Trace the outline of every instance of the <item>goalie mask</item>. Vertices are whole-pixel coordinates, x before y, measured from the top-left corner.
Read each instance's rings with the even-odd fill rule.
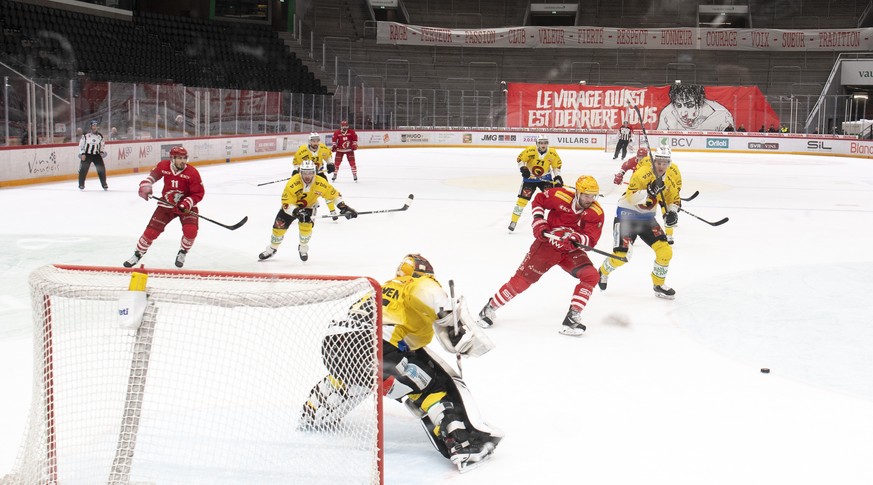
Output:
[[[396,276],[408,276],[419,277],[423,275],[433,276],[434,272],[433,268],[429,261],[419,254],[409,254],[404,257],[396,271]]]

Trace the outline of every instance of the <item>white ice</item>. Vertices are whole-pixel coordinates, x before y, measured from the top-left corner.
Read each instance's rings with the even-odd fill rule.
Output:
[[[684,175],[683,195],[701,192],[685,209],[713,221],[729,215],[729,223],[715,228],[682,213],[667,283],[678,291],[674,302],[655,298],[651,289],[652,250],[638,241],[631,262],[612,274],[607,292],[596,291],[583,314],[589,330],[578,339],[557,334],[575,282],[557,268],[497,313],[497,324],[487,331],[498,347],[486,356],[464,361],[463,373],[484,417],[507,434],[490,461],[463,476],[432,448],[417,421],[397,402],[386,401],[385,459],[387,484],[499,483],[686,484],[873,484],[873,304],[873,252],[861,248],[873,237],[871,160],[785,155],[675,153],[674,157]],[[306,264],[296,254],[296,228],[272,260],[258,263],[256,255],[266,247],[283,184],[256,186],[289,175],[288,159],[200,167],[207,191],[200,213],[229,224],[249,215],[249,223],[233,233],[204,221],[185,268],[239,271],[366,275],[386,281],[404,254],[419,251],[434,264],[439,280],[454,279],[474,314],[514,272],[532,241],[529,206],[515,234],[506,232],[519,180],[514,160],[518,149],[366,149],[358,152],[359,182],[354,184],[346,162],[337,183],[347,202],[358,210],[393,208],[413,192],[415,200],[408,212],[366,216],[350,221],[318,221]],[[55,263],[116,266],[130,256],[152,210],[135,192],[142,174],[109,177],[110,192],[103,192],[94,178],[81,193],[73,181],[0,190],[3,212],[0,239],[0,431],[0,477],[12,468],[25,424],[30,395],[31,337],[27,274],[38,266]],[[611,221],[619,191],[611,180],[619,165],[607,153],[563,149],[565,181],[590,173],[599,180],[608,221],[597,248],[611,250]],[[174,221],[142,262],[148,267],[171,267],[182,231]]]

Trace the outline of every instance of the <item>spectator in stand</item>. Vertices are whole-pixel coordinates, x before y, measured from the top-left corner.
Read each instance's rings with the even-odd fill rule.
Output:
[[[766,131],[765,125],[762,124],[759,130],[757,130],[761,133],[765,133]]]
[[[777,133],[777,131],[775,127],[771,124],[768,130],[766,131],[769,133]]]
[[[782,125],[780,129],[780,132],[783,133],[788,133],[789,131],[787,125]]]
[[[116,140],[120,139],[119,138],[117,127],[112,126],[114,127],[111,127],[109,139],[111,141]]]
[[[736,131],[739,132],[747,132],[747,131],[743,124],[740,124]]]
[[[183,115],[179,114],[175,118],[173,123],[171,136],[176,137],[183,137],[187,136],[187,132],[186,132],[184,119]]]
[[[724,131],[727,132],[734,132],[735,130],[733,126],[734,125],[729,124],[725,129]]]

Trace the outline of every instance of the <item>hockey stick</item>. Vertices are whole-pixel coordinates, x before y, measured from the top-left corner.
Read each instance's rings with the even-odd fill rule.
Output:
[[[387,213],[405,211],[408,209],[414,198],[414,194],[409,194],[406,203],[400,208],[392,209],[388,209],[369,211],[360,211],[356,214],[361,215]],[[332,216],[334,215],[322,215],[321,218],[324,218],[345,217],[341,215]]]
[[[699,195],[699,191],[696,191],[688,197],[686,198],[679,198],[683,201],[690,201],[694,199]]]
[[[628,263],[628,258],[621,256],[611,253],[599,250],[595,248],[585,245],[576,242],[571,240],[571,243],[577,248],[582,249],[586,251],[590,251],[605,256],[616,259],[623,262]],[[561,239],[561,238],[551,233],[547,232],[545,235],[548,239],[557,240]]]
[[[188,210],[184,210],[185,213],[194,215],[199,218],[203,219],[207,221],[230,230],[235,230],[244,225],[247,221],[248,217],[246,216],[240,221],[233,225],[226,225],[221,223],[199,214],[199,213]],[[171,205],[168,201],[161,197],[156,197],[149,194],[149,198],[162,202],[166,204]]]
[[[686,213],[691,216],[699,220],[712,226],[718,226],[723,224],[729,221],[729,218],[727,217],[715,222],[711,222],[700,217],[688,211],[681,207],[679,207],[679,210]]]
[[[257,184],[257,186],[262,186],[271,184],[275,183],[284,182],[290,180],[290,177],[288,178],[283,179],[267,182]]]
[[[457,336],[458,328],[458,315],[457,315],[459,308],[455,308],[456,301],[455,298],[454,281],[450,279],[448,282],[452,304],[453,308],[452,309],[453,323],[455,335]],[[463,380],[463,370],[461,360],[462,358],[460,352],[456,352],[457,365],[459,373],[459,377]]]

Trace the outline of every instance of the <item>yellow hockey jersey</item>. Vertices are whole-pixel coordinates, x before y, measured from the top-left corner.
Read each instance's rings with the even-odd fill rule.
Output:
[[[312,160],[315,165],[318,172],[321,172],[325,169],[324,164],[332,162],[332,152],[327,146],[320,142],[318,149],[314,152],[311,151],[308,145],[301,145],[294,156],[293,165],[293,169],[296,171],[305,160]]]
[[[538,151],[536,146],[531,146],[524,149],[517,157],[518,168],[525,166],[530,170],[531,175],[530,179],[542,178],[546,175],[550,174],[552,176],[544,179],[551,180],[552,178],[561,174],[562,161],[555,149],[549,148],[545,154],[541,155]]]
[[[325,177],[315,176],[309,186],[304,185],[301,175],[298,173],[292,176],[287,182],[282,194],[282,203],[285,210],[296,206],[302,208],[312,208],[317,206],[319,197],[322,197],[328,204],[333,203],[337,204],[343,200],[339,191],[329,183]]]
[[[438,318],[437,314],[442,309],[448,310],[452,307],[450,299],[438,281],[431,276],[423,275],[421,276],[399,276],[383,284],[383,339],[398,347],[401,340],[412,350],[420,349],[430,343],[434,336],[433,322]]]
[[[632,175],[625,193],[618,201],[618,216],[629,215],[621,209],[626,209],[647,217],[654,217],[656,205],[663,200],[669,210],[675,211],[681,205],[680,198],[680,192],[682,184],[681,174],[675,162],[670,163],[664,177],[665,188],[656,200],[649,196],[647,192],[647,185],[656,178],[650,158],[646,158],[638,164]]]

